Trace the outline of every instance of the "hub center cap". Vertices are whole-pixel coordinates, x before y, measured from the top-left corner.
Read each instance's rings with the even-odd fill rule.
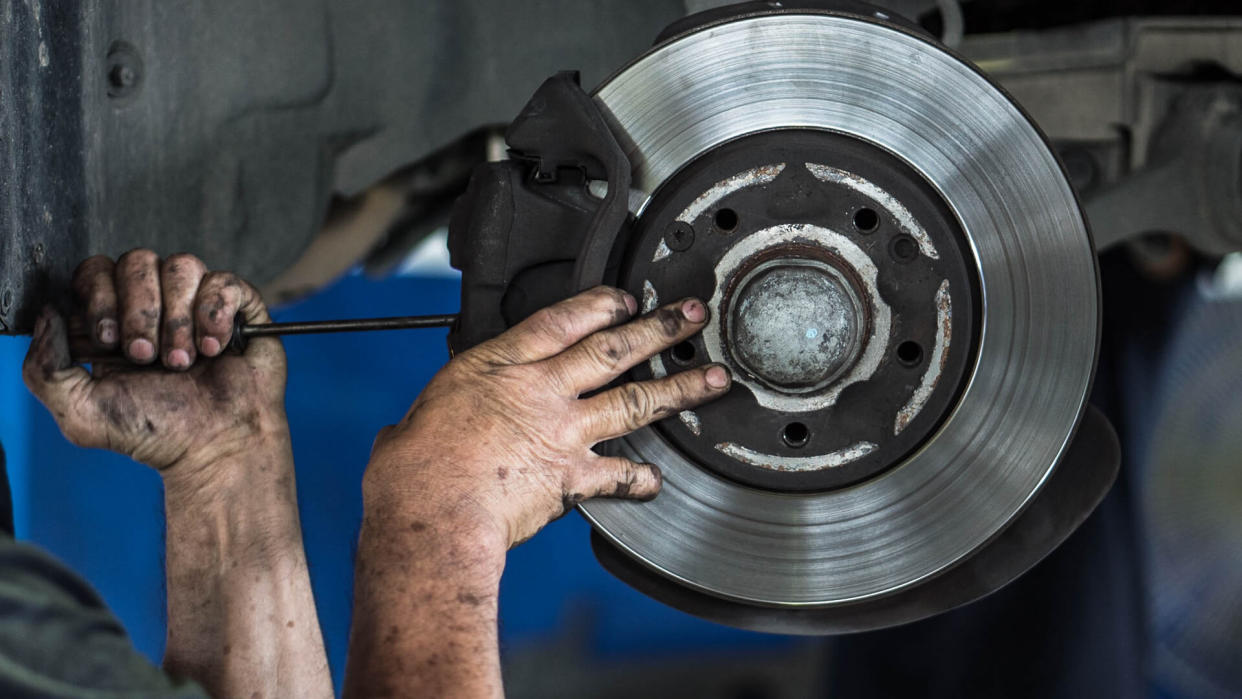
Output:
[[[863,310],[858,294],[851,283],[833,266],[817,260],[784,258],[768,261],[758,266],[741,280],[734,300],[730,305],[732,317],[728,325],[733,358],[749,372],[778,390],[794,393],[818,390],[829,384],[856,362],[862,347]]]

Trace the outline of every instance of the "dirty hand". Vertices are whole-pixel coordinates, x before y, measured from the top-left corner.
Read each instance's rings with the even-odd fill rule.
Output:
[[[235,315],[241,314],[247,324],[269,321],[266,310],[255,288],[228,272],[209,272],[201,260],[185,253],[162,260],[151,250],[133,250],[115,261],[100,255],[84,261],[74,273],[73,288],[78,305],[69,323],[87,335],[98,354],[122,353],[126,361],[94,364],[92,374],[72,362],[65,321],[49,306],[38,319],[22,372],[27,385],[54,416],[65,437],[79,446],[111,449],[169,474],[175,471],[195,480],[223,457],[273,445],[276,454],[287,451],[288,432],[283,403],[286,369],[283,348],[275,338],[255,339],[243,356],[219,355],[230,341]]]
[[[598,287],[538,312],[502,335],[457,356],[431,381],[401,422],[379,433],[363,483],[367,511],[385,507],[413,528],[445,525],[470,530],[469,535],[487,537],[507,548],[526,539],[583,500],[597,496],[653,499],[662,482],[658,467],[594,453],[592,447],[723,394],[731,383],[726,369],[717,365],[686,371],[662,379],[626,384],[586,397],[580,396],[607,384],[646,358],[701,331],[708,318],[704,303],[691,299],[672,304],[630,321],[637,307],[634,297],[616,289]]]

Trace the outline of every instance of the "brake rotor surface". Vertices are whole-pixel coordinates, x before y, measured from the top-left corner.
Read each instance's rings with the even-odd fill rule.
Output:
[[[692,294],[708,300],[713,319],[700,339],[665,353],[633,372],[638,380],[722,361],[736,379],[729,397],[614,442],[617,452],[663,468],[664,490],[652,503],[594,500],[580,506],[599,534],[649,570],[694,591],[758,606],[823,608],[869,600],[911,588],[963,561],[1003,531],[1036,496],[1069,444],[1083,411],[1097,355],[1099,300],[1094,253],[1079,207],[1055,157],[1024,113],[975,69],[923,36],[873,18],[835,13],[777,12],[736,17],[663,42],[604,83],[594,95],[634,167],[631,206],[637,217],[617,279],[648,307]]]

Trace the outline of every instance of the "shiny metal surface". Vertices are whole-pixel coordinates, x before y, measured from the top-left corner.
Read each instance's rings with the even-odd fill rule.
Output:
[[[736,360],[762,380],[788,392],[802,392],[819,388],[829,383],[856,360],[861,350],[861,335],[866,329],[862,304],[851,282],[831,265],[816,260],[776,259],[762,264],[740,281],[729,311],[730,348]]]
[[[908,587],[960,561],[1002,531],[1037,493],[1065,448],[1083,410],[1095,359],[1098,330],[1098,286],[1093,249],[1074,196],[1049,149],[1023,114],[976,71],[924,40],[889,27],[834,15],[778,14],[746,18],[708,28],[652,50],[602,86],[596,94],[635,165],[634,186],[646,197],[688,161],[724,142],[757,131],[786,127],[828,128],[869,141],[905,161],[939,191],[966,230],[979,268],[984,302],[979,357],[957,408],[931,441],[899,467],[855,487],[807,496],[771,493],[732,484],[687,462],[650,429],[637,433],[620,445],[621,452],[659,464],[665,473],[665,491],[651,503],[592,501],[581,508],[603,536],[658,573],[709,594],[771,606],[826,606],[874,598]]]

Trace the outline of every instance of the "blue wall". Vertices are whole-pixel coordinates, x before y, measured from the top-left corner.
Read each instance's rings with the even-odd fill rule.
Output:
[[[349,620],[353,552],[361,514],[360,481],[375,432],[400,419],[417,393],[447,359],[444,330],[286,338],[291,373],[287,401],[298,471],[299,500],[313,583],[334,677],[339,684],[343,671]],[[0,438],[8,451],[18,535],[52,551],[94,584],[129,629],[139,649],[157,661],[163,649],[162,507],[159,477],[121,456],[75,448],[63,439],[50,418],[21,385],[19,366],[26,338],[0,337]],[[793,640],[730,630],[681,614],[638,594],[603,571],[589,552],[587,525],[578,515],[569,515],[511,553],[502,588],[502,643],[510,650],[558,635],[575,619],[591,619],[589,654],[600,659],[649,657],[692,650],[773,648]],[[352,274],[306,301],[276,312],[277,320],[412,314],[454,311],[460,303],[457,279],[394,277],[379,282]]]

